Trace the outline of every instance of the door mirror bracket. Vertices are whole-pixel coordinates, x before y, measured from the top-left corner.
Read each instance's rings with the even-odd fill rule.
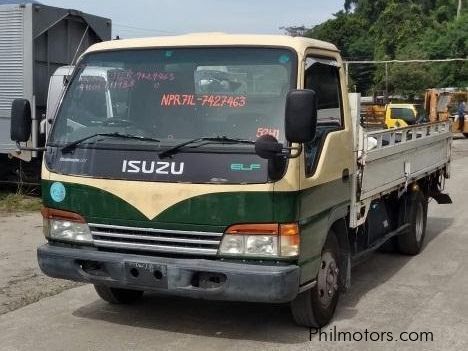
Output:
[[[264,135],[257,139],[255,143],[255,152],[262,158],[271,160],[276,159],[291,159],[299,157],[301,155],[303,147],[301,143],[296,147],[285,147],[283,144],[279,143],[277,139],[271,135]]]

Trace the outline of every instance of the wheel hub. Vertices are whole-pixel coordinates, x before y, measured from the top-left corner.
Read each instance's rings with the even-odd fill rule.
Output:
[[[339,269],[335,259],[331,253],[325,252],[322,256],[320,269],[319,270],[317,282],[318,294],[319,299],[322,305],[326,307],[331,303],[338,289],[338,285]]]
[[[416,239],[418,243],[421,241],[423,235],[424,219],[424,211],[423,206],[420,202],[417,206],[416,213],[415,232]]]

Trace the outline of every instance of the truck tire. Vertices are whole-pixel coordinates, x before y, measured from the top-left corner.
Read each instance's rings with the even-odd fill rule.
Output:
[[[378,248],[379,252],[386,253],[395,253],[397,250],[397,239],[396,237],[392,237],[386,241],[383,245]]]
[[[468,133],[463,133],[464,137],[467,138],[468,138]]]
[[[94,285],[95,289],[97,293],[102,299],[111,304],[130,304],[140,299],[143,295],[143,291],[126,289],[117,288],[113,288],[102,285]]]
[[[339,275],[340,273],[338,263],[339,247],[337,239],[334,232],[330,231],[325,244],[322,250],[321,258],[321,262],[315,286],[299,294],[291,303],[291,310],[294,320],[298,325],[308,327],[319,328],[324,326],[329,323],[333,316],[338,302],[339,294]]]
[[[400,224],[408,223],[411,225],[406,232],[397,236],[397,246],[400,253],[408,255],[417,255],[422,249],[426,231],[427,215],[427,210],[428,204],[427,199],[422,191],[414,191],[405,196],[400,206]]]

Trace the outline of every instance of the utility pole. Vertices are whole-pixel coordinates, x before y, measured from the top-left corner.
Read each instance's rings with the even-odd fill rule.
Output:
[[[457,16],[457,20],[460,16],[462,7],[462,1],[464,0],[459,0],[458,3]]]
[[[347,62],[345,62],[346,79],[346,83],[348,90],[349,88],[349,63]]]
[[[388,81],[389,77],[388,66],[388,62],[385,62],[385,91],[384,98],[386,102],[384,103],[388,103],[389,91],[389,86]]]

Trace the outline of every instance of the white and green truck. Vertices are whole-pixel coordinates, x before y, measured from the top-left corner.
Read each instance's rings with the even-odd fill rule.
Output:
[[[442,193],[445,179],[449,176],[451,137],[449,121],[387,130],[367,131],[359,126],[359,94],[348,95],[341,57],[335,45],[311,39],[274,36],[210,34],[194,34],[181,36],[106,42],[92,46],[81,56],[70,79],[65,79],[66,87],[57,109],[44,156],[42,175],[44,233],[49,243],[38,249],[39,266],[49,276],[94,284],[99,295],[110,303],[131,303],[147,291],[202,299],[282,303],[289,303],[297,324],[318,327],[331,321],[340,293],[350,287],[352,265],[383,245],[413,256],[422,249],[425,234],[428,198],[449,204],[449,196]],[[11,138],[21,145],[29,139],[30,112],[24,100],[13,102]]]

